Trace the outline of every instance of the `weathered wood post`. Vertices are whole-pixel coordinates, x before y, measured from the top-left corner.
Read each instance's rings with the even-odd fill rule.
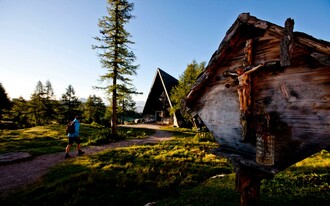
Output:
[[[285,23],[284,32],[284,36],[282,37],[281,46],[281,65],[284,66],[290,66],[291,62],[291,55],[293,47],[293,41],[294,35],[293,37],[294,20],[290,18],[288,18]]]
[[[233,164],[235,169],[236,177],[236,181],[235,188],[240,194],[240,206],[258,206],[260,202],[260,184],[263,179],[272,179],[278,171],[270,168],[264,168],[255,162],[252,156],[247,156],[243,153],[235,153],[231,150],[221,149],[219,148],[214,150],[211,152],[218,156],[225,157],[230,160]]]
[[[259,203],[260,197],[260,184],[261,180],[258,175],[259,171],[254,171],[250,168],[247,167],[243,165],[239,165],[236,172],[236,190],[241,193],[240,194],[240,205],[243,206],[258,206],[260,202]]]
[[[261,180],[266,179],[270,179],[274,176],[270,174],[259,170],[257,169],[245,166],[246,165],[239,164],[236,169],[237,169],[236,174],[236,189],[240,194],[240,206],[256,206],[260,205],[260,188]]]

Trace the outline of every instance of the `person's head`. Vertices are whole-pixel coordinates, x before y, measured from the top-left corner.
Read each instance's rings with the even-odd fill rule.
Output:
[[[80,123],[81,117],[80,116],[76,116],[75,119],[77,119]]]
[[[238,75],[242,75],[244,73],[244,69],[240,67],[240,69],[239,67],[236,71]]]

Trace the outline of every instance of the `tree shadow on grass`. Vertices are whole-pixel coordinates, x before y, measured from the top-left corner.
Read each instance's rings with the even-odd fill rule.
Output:
[[[231,173],[233,168],[227,163],[220,164],[211,160],[199,161],[195,161],[192,159],[200,159],[199,154],[183,155],[178,155],[180,151],[184,152],[183,148],[176,148],[179,152],[166,155],[171,149],[164,144],[159,144],[155,145],[139,146],[127,148],[114,149],[91,156],[85,156],[69,162],[57,166],[44,176],[42,180],[36,184],[30,186],[28,190],[21,191],[7,198],[4,203],[14,203],[18,204],[23,203],[29,205],[41,205],[46,201],[48,205],[74,205],[78,204],[89,205],[95,204],[128,205],[143,205],[148,202],[157,201],[171,195],[176,194],[180,191],[194,187],[210,177],[220,173]]]

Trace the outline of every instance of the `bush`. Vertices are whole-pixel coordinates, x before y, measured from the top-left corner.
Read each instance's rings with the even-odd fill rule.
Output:
[[[94,121],[90,124],[90,125],[94,127],[100,128],[104,127],[103,126]]]
[[[109,128],[104,128],[100,130],[94,137],[95,138],[90,138],[89,141],[90,144],[93,145],[107,144],[108,143],[111,141],[111,129]]]
[[[142,139],[147,137],[154,133],[154,130],[150,129],[138,128],[131,128],[119,127],[118,132],[119,138],[120,140],[125,139]]]
[[[214,138],[210,132],[199,132],[194,136],[194,140],[198,142],[213,142],[215,141]]]

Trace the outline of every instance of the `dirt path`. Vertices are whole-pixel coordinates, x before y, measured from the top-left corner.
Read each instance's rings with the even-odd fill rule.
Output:
[[[14,189],[22,187],[27,185],[36,181],[43,175],[47,172],[48,168],[57,164],[58,163],[65,161],[64,156],[64,151],[59,153],[49,154],[36,157],[27,161],[21,162],[5,165],[0,166],[0,197],[4,196]],[[130,146],[135,145],[139,145],[149,143],[156,143],[162,141],[170,140],[172,135],[168,132],[161,130],[159,130],[159,126],[153,125],[142,125],[127,126],[130,127],[134,127],[155,129],[156,131],[154,134],[147,138],[143,139],[126,140],[118,142],[100,146],[93,146],[82,148],[86,153],[85,155],[90,155],[107,149]],[[72,149],[70,154],[74,157],[76,157],[76,150]]]

